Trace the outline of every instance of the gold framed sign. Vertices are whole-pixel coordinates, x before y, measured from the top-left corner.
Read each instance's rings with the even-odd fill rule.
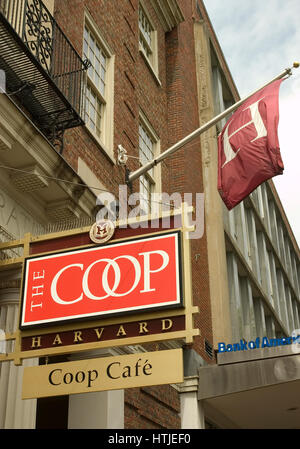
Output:
[[[140,353],[110,357],[97,358],[77,361],[24,368],[22,399],[27,399],[83,393],[108,390],[123,389],[166,384],[179,383],[183,382],[184,378],[183,371],[183,358],[182,349],[169,350]]]
[[[26,358],[60,355],[111,347],[175,340],[189,345],[200,332],[193,324],[193,316],[200,311],[193,303],[192,296],[190,241],[186,236],[191,229],[184,214],[192,209],[183,204],[181,209],[175,210],[170,217],[168,229],[164,229],[158,219],[156,229],[141,226],[137,228],[124,227],[124,223],[116,223],[114,236],[108,243],[98,245],[91,242],[88,227],[35,237],[27,233],[22,240],[0,243],[0,250],[9,250],[20,247],[23,252],[21,256],[0,261],[0,269],[22,268],[20,303],[20,328],[10,334],[5,334],[5,340],[15,340],[13,353],[0,354],[0,361],[11,360],[18,366]]]

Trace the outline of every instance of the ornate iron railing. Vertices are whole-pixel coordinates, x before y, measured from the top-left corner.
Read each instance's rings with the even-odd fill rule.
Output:
[[[83,61],[46,7],[41,0],[0,0],[0,68],[6,72],[7,87],[16,92],[21,89],[19,97],[24,105],[38,124],[50,137],[62,132],[67,128],[83,124],[84,109],[84,81],[85,71],[89,65],[89,61]]]

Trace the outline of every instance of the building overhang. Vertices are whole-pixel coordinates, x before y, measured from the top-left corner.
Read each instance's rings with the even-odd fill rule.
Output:
[[[248,351],[219,354],[217,365],[202,367],[199,370],[198,400],[202,400],[206,416],[213,422],[226,428],[259,429],[300,429],[300,401],[298,393],[300,386],[300,355],[293,352],[291,347],[270,348],[256,349]]]
[[[82,222],[86,225],[93,220],[93,212],[96,202],[96,196],[61,155],[56,150],[35,125],[15,103],[10,97],[3,93],[0,97],[0,163],[1,187],[5,193],[24,209],[35,221],[49,230],[49,224],[55,229],[54,223],[64,222],[66,227],[70,222],[77,221],[77,228]],[[14,238],[19,238],[11,230],[8,223],[6,232],[11,232]]]
[[[167,1],[163,0],[151,0],[154,8],[163,26],[165,32],[170,31],[184,21],[184,16],[177,1],[178,0],[171,0]]]

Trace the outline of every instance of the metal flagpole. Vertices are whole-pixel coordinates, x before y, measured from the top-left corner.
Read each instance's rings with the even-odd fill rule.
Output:
[[[282,78],[287,75],[292,75],[292,68],[287,68],[281,73],[270,81],[244,98],[240,100],[215,117],[199,128],[194,131],[162,153],[154,159],[146,164],[135,171],[128,174],[127,183],[131,183],[142,175],[146,172],[178,150],[183,146],[204,132],[208,129],[240,106],[244,102],[253,95],[268,85],[277,80]],[[300,64],[294,61],[293,68],[298,68]]]

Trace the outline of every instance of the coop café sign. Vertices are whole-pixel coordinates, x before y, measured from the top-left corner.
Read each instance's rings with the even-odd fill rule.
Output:
[[[154,310],[158,308],[169,308],[182,306],[180,251],[180,233],[176,231],[169,233],[139,238],[132,240],[107,244],[103,246],[67,251],[43,256],[31,257],[25,260],[21,318],[20,328],[25,329],[47,324],[84,319],[89,319],[136,311]]]

